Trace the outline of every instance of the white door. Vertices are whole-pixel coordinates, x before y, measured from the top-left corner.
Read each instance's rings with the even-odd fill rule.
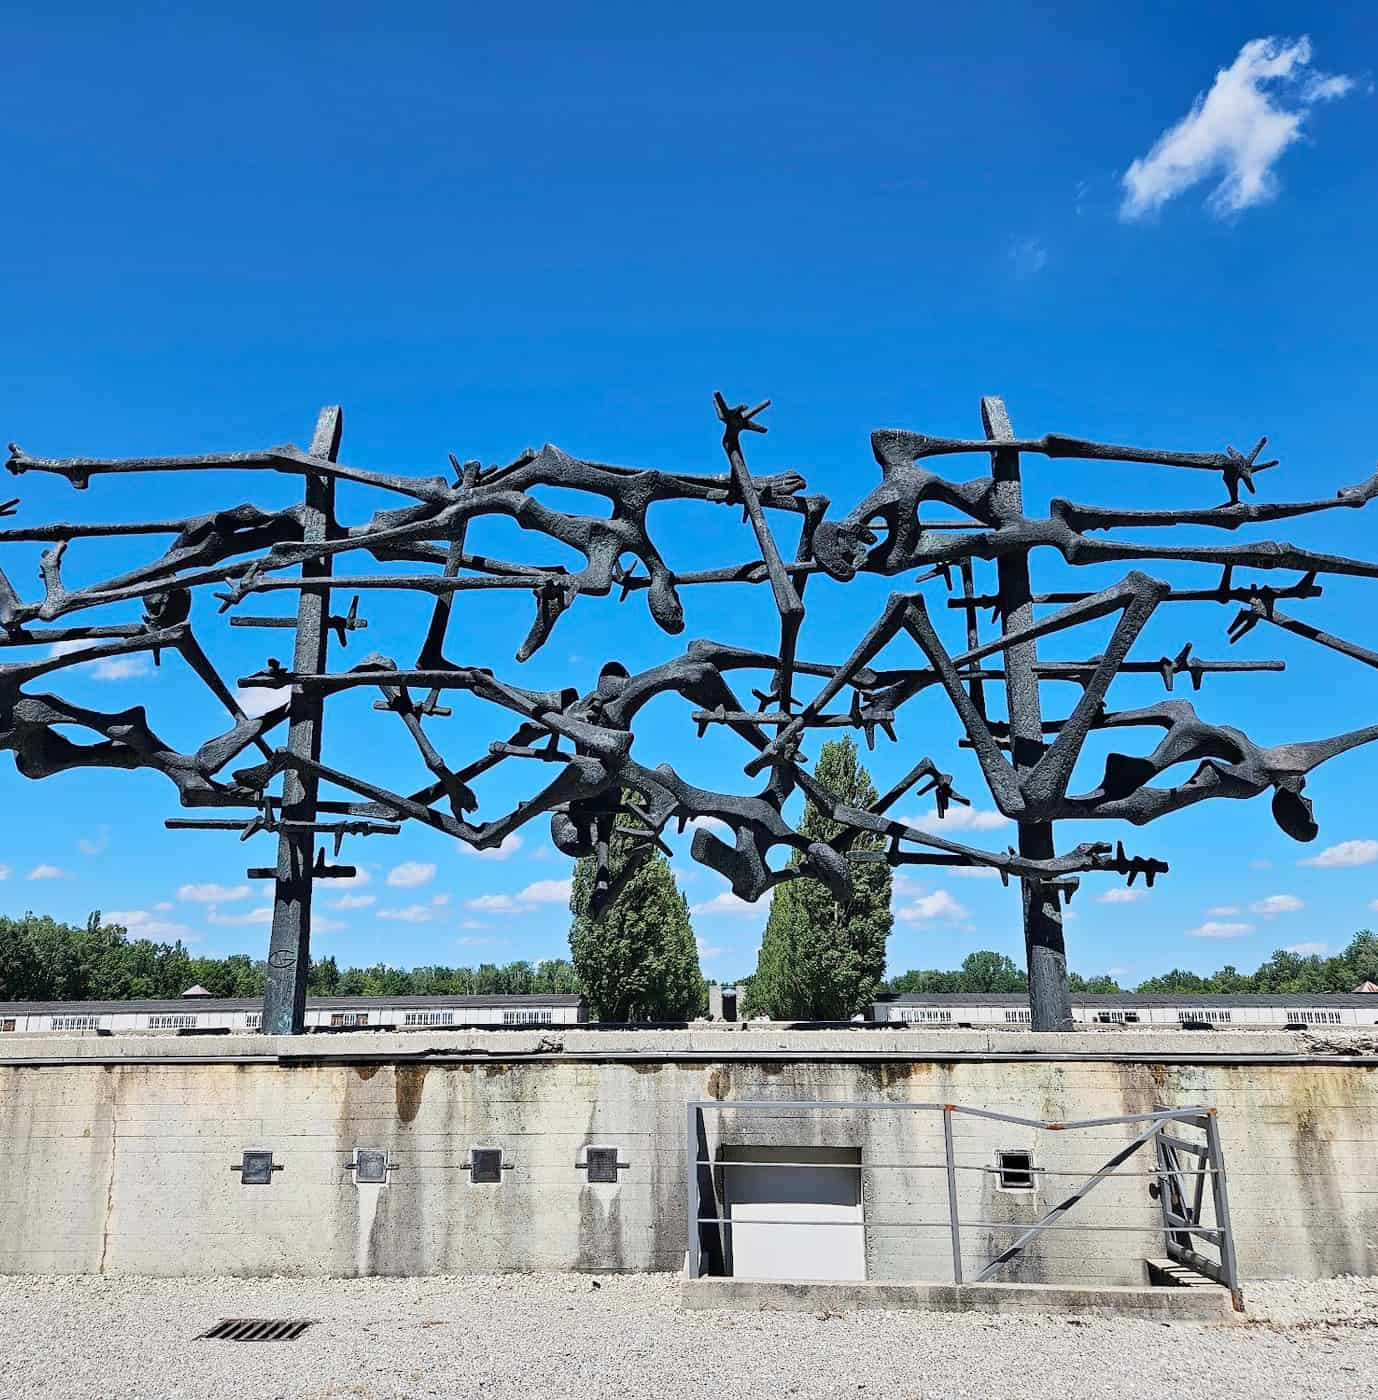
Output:
[[[724,1227],[728,1272],[739,1278],[790,1280],[865,1280],[866,1252],[859,1149],[840,1148],[751,1146],[721,1149],[724,1214],[732,1223]]]

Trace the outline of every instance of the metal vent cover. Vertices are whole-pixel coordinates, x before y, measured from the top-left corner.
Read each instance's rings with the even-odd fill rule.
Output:
[[[591,1183],[617,1183],[618,1150],[614,1147],[591,1146],[586,1149],[587,1180]]]
[[[470,1181],[475,1184],[500,1184],[502,1180],[503,1161],[501,1148],[476,1147],[471,1149]]]
[[[363,1184],[388,1184],[388,1155],[386,1150],[368,1149],[356,1149],[356,1182]]]
[[[294,1341],[311,1325],[313,1320],[289,1319],[236,1318],[223,1319],[197,1338],[239,1342]]]

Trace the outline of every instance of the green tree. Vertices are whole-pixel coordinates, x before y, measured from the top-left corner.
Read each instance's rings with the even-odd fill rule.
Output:
[[[959,975],[958,990],[966,992],[1006,994],[1027,991],[1027,974],[1016,965],[1010,957],[990,951],[978,951],[970,954],[964,959]]]
[[[664,856],[655,851],[627,881],[612,906],[595,919],[588,911],[596,872],[593,857],[580,858],[575,865],[570,906],[573,917],[570,934],[573,973],[590,1001],[595,1016],[608,1021],[685,1020],[701,1013],[706,1005],[706,990],[686,901]],[[621,872],[630,854],[628,839],[614,832],[609,859],[613,878]]]
[[[875,998],[884,975],[886,945],[892,926],[890,868],[881,862],[851,865],[853,893],[847,904],[839,903],[823,883],[813,879],[792,880],[775,888],[746,1012],[763,1011],[776,1020],[843,1020],[864,1009]],[[816,781],[843,803],[864,809],[876,800],[876,791],[851,737],[824,743],[815,768]],[[806,802],[799,830],[810,841],[829,842],[844,829],[810,801]],[[868,834],[858,837],[850,849],[854,852],[882,849],[885,838]]]

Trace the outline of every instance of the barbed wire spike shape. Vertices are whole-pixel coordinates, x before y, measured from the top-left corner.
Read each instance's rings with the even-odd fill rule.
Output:
[[[1277,607],[1322,596],[1325,576],[1378,578],[1378,563],[1262,539],[1218,545],[1142,543],[1113,533],[1187,525],[1229,531],[1366,505],[1378,495],[1378,474],[1325,500],[1256,502],[1263,447],[1195,452],[1121,446],[1054,434],[1017,438],[1000,399],[982,400],[983,438],[959,439],[886,428],[870,436],[882,481],[841,515],[796,472],[752,473],[741,440],[765,432],[766,401],[749,408],[714,394],[727,472],[622,467],[576,458],[549,444],[491,468],[449,454],[450,475],[418,476],[340,463],[342,411],[323,409],[309,445],[152,459],[36,458],[11,443],[8,471],[62,477],[78,490],[127,493],[126,479],[189,472],[208,496],[223,472],[300,477],[301,503],[273,510],[245,501],[185,517],[135,522],[23,523],[23,495],[0,503],[5,564],[38,546],[39,594],[27,599],[0,568],[0,647],[21,649],[22,660],[0,663],[0,745],[31,780],[89,766],[161,772],[186,808],[226,812],[169,818],[167,826],[277,837],[277,863],[248,871],[275,884],[263,1030],[301,1032],[315,883],[357,874],[339,861],[344,840],[396,834],[413,821],[478,850],[492,850],[539,818],[562,854],[595,859],[594,914],[607,909],[673,826],[695,828],[690,853],[749,901],[790,880],[818,879],[843,901],[858,863],[962,867],[1020,882],[1034,1028],[1070,1027],[1062,910],[1087,874],[1153,884],[1167,863],[1102,839],[1055,851],[1056,822],[1118,819],[1139,826],[1207,799],[1269,796],[1277,826],[1301,842],[1318,834],[1305,779],[1322,762],[1378,738],[1378,724],[1307,742],[1260,746],[1237,727],[1205,721],[1173,685],[1185,676],[1194,695],[1219,674],[1283,670],[1282,660],[1198,658],[1188,640],[1161,655],[1134,654],[1158,610],[1182,602],[1231,606],[1230,644],[1267,625],[1374,668],[1378,654]],[[767,584],[779,625],[774,652],[701,638],[639,673],[608,656],[592,688],[528,689],[464,654],[451,626],[460,594],[529,593],[535,614],[515,659],[527,661],[580,598],[644,599],[652,621],[670,637],[685,630],[684,590],[711,586],[751,592]],[[994,851],[941,834],[948,810],[971,804],[933,757],[924,756],[867,809],[849,806],[816,779],[804,747],[815,730],[841,728],[898,744],[909,703],[929,691],[945,697],[999,813],[1017,824],[1017,844]],[[1229,499],[1201,509],[1119,509],[1053,499],[1042,517],[1024,509],[1021,454],[1218,474]],[[94,710],[41,688],[78,666],[124,675],[143,657],[183,665],[225,715],[219,730],[185,753],[158,736],[144,709]],[[744,773],[765,783],[750,796],[695,785],[664,761],[651,768],[631,757],[637,713],[663,695],[685,702],[690,733],[721,726],[744,744]],[[407,792],[323,760],[328,701],[360,687],[416,753],[426,781]],[[652,534],[650,507],[671,505],[740,508],[752,545],[740,564],[680,568]],[[820,660],[800,651],[813,576],[844,586],[866,575],[902,582],[861,624],[848,655]],[[360,601],[385,590],[432,597],[430,619],[411,665],[380,652],[332,665],[331,649],[369,626]],[[218,671],[192,622],[228,614],[230,627],[291,632],[291,665],[274,658],[232,686]],[[495,557],[470,546],[474,527],[494,516],[582,557],[582,567]],[[498,737],[457,765],[438,740],[456,691],[499,715]],[[146,536],[167,544],[125,570],[75,586],[63,576],[68,550],[87,540],[117,540],[132,559]],[[1090,590],[1033,591],[1029,560],[1045,549],[1070,566],[1131,564],[1119,582]],[[1161,731],[1148,752],[1109,751],[1094,781],[1078,775],[1089,736],[1144,728]],[[474,783],[501,764],[537,775],[510,810],[485,813]],[[1080,659],[1042,660],[1038,643],[1097,621],[1111,629],[1103,650]],[[1110,709],[1111,688],[1142,675],[1170,694],[1138,708]],[[923,584],[941,580],[944,608],[962,612],[963,646],[948,650]],[[830,841],[809,837],[789,818],[807,797],[837,826]],[[336,488],[385,500],[355,524],[339,519]],[[1158,563],[1211,569],[1198,586],[1184,587],[1142,571]],[[291,615],[239,612],[248,601],[277,591],[296,595]],[[956,480],[930,463],[984,455],[990,474]],[[579,514],[551,503],[550,489],[602,499],[607,513]],[[890,815],[905,795],[932,799],[937,822]],[[1061,683],[1075,687],[1065,714],[1043,718],[1044,691]],[[613,873],[614,829],[628,833],[633,855]],[[1005,717],[991,716],[989,682],[1004,682]],[[799,518],[791,560],[775,531]],[[976,568],[994,564],[994,591],[976,591]],[[1235,581],[1246,568],[1297,579]],[[988,611],[999,630],[982,641],[979,622]],[[343,572],[336,556],[374,561]]]

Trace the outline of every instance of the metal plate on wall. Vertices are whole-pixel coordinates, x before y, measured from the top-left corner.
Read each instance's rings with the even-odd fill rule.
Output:
[[[617,1183],[618,1152],[615,1147],[589,1147],[586,1152],[587,1180],[592,1183]]]
[[[245,1185],[271,1185],[274,1167],[272,1151],[248,1150],[243,1152],[241,1164],[241,1182]]]
[[[360,1184],[387,1184],[388,1176],[387,1151],[372,1149],[356,1149],[355,1170],[356,1182]]]
[[[502,1179],[502,1151],[497,1148],[471,1148],[470,1181],[474,1184],[500,1184]]]

